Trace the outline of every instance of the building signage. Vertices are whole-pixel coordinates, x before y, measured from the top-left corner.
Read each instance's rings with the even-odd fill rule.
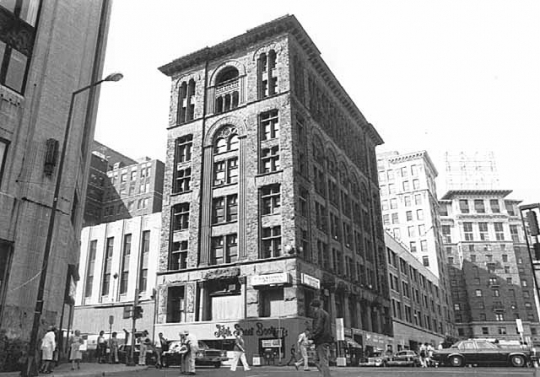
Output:
[[[301,276],[301,281],[303,284],[316,289],[320,289],[320,280],[316,278],[306,274],[302,273]]]
[[[256,275],[251,276],[251,282],[253,286],[263,286],[283,284],[290,284],[290,275],[287,273],[274,273],[276,274]]]

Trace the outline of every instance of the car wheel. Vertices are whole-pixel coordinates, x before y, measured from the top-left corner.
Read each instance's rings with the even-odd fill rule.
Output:
[[[510,360],[513,367],[524,367],[526,363],[525,358],[521,355],[513,355]]]
[[[221,362],[218,362],[214,364],[215,369],[216,368],[220,368],[221,366]]]
[[[451,356],[449,360],[450,365],[454,367],[461,367],[464,365],[464,361],[462,357],[460,356]]]

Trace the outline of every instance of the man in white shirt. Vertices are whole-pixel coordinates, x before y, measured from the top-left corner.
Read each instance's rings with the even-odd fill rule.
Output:
[[[295,366],[297,370],[302,363],[304,364],[304,371],[308,371],[309,370],[308,361],[308,356],[307,351],[310,345],[309,336],[309,331],[307,328],[305,331],[299,334],[297,342],[298,346],[298,348],[300,351],[302,357],[296,363],[295,361]]]

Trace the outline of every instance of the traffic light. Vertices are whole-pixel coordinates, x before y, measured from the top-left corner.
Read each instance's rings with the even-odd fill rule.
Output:
[[[123,317],[125,319],[131,318],[132,314],[132,307],[131,305],[129,306],[124,306]]]
[[[528,224],[531,236],[536,236],[540,235],[540,230],[536,213],[533,210],[529,210],[526,215]]]
[[[140,306],[135,306],[134,309],[134,318],[137,319],[142,318],[143,316],[143,308]]]

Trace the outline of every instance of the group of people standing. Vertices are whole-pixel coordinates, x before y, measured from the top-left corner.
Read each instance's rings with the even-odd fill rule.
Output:
[[[433,355],[434,350],[435,350],[432,344],[426,342],[426,343],[420,345],[419,350],[420,366],[423,368],[434,366],[434,362],[432,357]]]

